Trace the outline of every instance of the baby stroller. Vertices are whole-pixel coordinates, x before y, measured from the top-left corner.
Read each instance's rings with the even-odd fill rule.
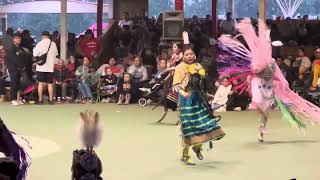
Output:
[[[148,100],[154,99],[157,103],[155,107],[151,110],[153,110],[162,105],[164,106],[164,113],[161,118],[157,121],[157,123],[161,123],[164,119],[166,116],[169,109],[173,110],[171,111],[176,111],[177,109],[178,97],[178,93],[173,92],[171,89],[173,78],[172,73],[169,71],[162,76],[166,77],[159,81],[159,83],[155,84],[153,89],[146,95],[139,100],[139,105],[144,105],[144,106],[148,104]],[[157,95],[154,95],[158,92],[161,92]]]
[[[153,87],[149,88],[139,88],[142,94],[142,97],[138,100],[138,104],[143,107],[151,103],[152,102],[159,102],[164,95],[165,91],[165,83],[168,83],[168,81],[171,75],[169,74],[171,73],[164,73],[159,77],[155,79],[155,83],[150,83],[149,86],[151,85]],[[168,86],[171,87],[171,85]],[[165,78],[160,78],[163,77]]]
[[[142,97],[138,100],[138,104],[143,107],[151,103],[152,102],[157,102],[161,96],[161,91],[163,88],[163,82],[159,83],[156,83],[156,84],[152,86],[151,90],[146,88],[140,88],[140,90],[142,93]]]
[[[35,101],[35,95],[37,91],[37,83],[32,79],[30,79],[30,78],[26,72],[27,71],[23,71],[22,73],[21,80],[21,88],[22,90],[20,95],[24,100],[28,102]]]

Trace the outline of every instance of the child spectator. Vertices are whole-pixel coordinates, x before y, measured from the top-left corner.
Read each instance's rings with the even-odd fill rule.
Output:
[[[172,53],[173,53],[171,57],[171,59],[169,63],[169,67],[174,67],[180,63],[183,57],[182,48],[183,48],[181,43],[177,43],[177,42],[173,44],[172,49]]]
[[[90,63],[89,59],[86,57],[84,57],[83,60],[83,65],[82,65],[76,69],[75,75],[79,78],[79,81],[78,86],[81,93],[82,101],[84,103],[92,103],[93,99],[92,93],[90,88],[92,75],[92,71],[89,67]]]
[[[117,78],[113,73],[111,69],[112,68],[106,68],[106,69],[100,77],[100,87],[101,95],[108,97],[106,98],[108,99],[103,99],[102,102],[111,103],[109,102],[114,102],[114,96],[116,91],[117,85]]]
[[[118,103],[116,104],[120,105],[124,103],[124,104],[128,104],[130,103],[133,87],[131,81],[131,75],[129,73],[125,73],[123,77],[123,81],[118,84],[118,90],[119,96]]]
[[[226,110],[227,104],[226,104],[228,100],[228,95],[232,94],[231,87],[232,89],[232,86],[230,82],[228,77],[223,77],[221,83],[218,88],[218,89],[215,94],[212,103],[212,109],[217,112],[225,112]]]

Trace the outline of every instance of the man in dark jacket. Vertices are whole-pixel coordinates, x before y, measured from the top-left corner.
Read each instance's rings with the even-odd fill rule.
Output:
[[[26,58],[26,54],[21,46],[20,47],[21,41],[21,36],[19,33],[15,33],[13,37],[13,43],[9,48],[7,54],[6,62],[9,73],[10,78],[11,96],[11,104],[15,106],[17,106],[23,104],[23,103],[20,99],[19,91],[21,90],[21,80],[22,74],[25,70],[26,62],[25,63]]]

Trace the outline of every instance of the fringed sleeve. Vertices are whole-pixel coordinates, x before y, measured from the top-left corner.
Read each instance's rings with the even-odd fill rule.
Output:
[[[186,87],[188,82],[188,64],[181,62],[175,69],[175,71],[173,79],[173,90],[177,92],[181,89],[185,90]]]

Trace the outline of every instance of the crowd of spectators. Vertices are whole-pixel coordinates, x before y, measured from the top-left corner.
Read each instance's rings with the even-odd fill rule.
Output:
[[[52,88],[49,86],[45,87],[34,86],[39,80],[39,71],[40,65],[37,65],[35,57],[42,54],[35,54],[36,45],[28,30],[18,33],[22,40],[20,45],[26,54],[25,68],[31,83],[19,87],[20,92],[24,92],[29,86],[33,87],[34,91],[23,93],[21,100],[25,99],[42,103],[47,98],[49,103],[58,102],[72,102],[91,103],[98,102],[124,104],[134,103],[146,93],[150,93],[154,84],[162,81],[166,72],[170,71],[181,61],[183,46],[181,42],[168,41],[162,38],[162,21],[152,18],[145,17],[144,13],[131,19],[126,11],[122,17],[114,26],[111,35],[111,41],[105,42],[100,39],[95,38],[91,30],[87,30],[85,34],[78,37],[73,33],[69,33],[67,45],[68,59],[60,59],[59,56],[54,57],[53,67],[48,72],[53,73],[45,77],[50,79],[41,80],[46,84],[52,84]],[[266,22],[270,30],[270,41],[281,41],[284,45],[297,47],[296,56],[282,57],[278,55],[274,57],[292,87],[301,86],[305,87],[309,90],[316,91],[318,82],[319,70],[320,49],[315,49],[313,57],[307,57],[304,52],[304,46],[313,45],[319,45],[320,21],[311,21],[305,16],[302,20],[280,19]],[[185,21],[185,30],[189,33],[190,45],[196,53],[198,62],[207,70],[208,74],[207,82],[209,91],[207,98],[211,99],[213,108],[218,111],[235,110],[245,110],[250,101],[249,95],[233,92],[231,87],[238,83],[229,81],[228,77],[218,77],[216,59],[217,54],[215,46],[217,41],[212,36],[212,21],[209,15],[204,19],[199,19],[196,15]],[[10,73],[8,73],[6,63],[7,59],[6,53],[13,45],[14,32],[9,27],[0,47],[0,99],[4,99],[6,92],[6,87],[10,87]],[[220,21],[219,34],[237,35],[236,26],[237,20],[233,18],[231,13],[227,13],[227,19]],[[103,43],[108,43],[112,50],[112,57],[102,57]],[[49,35],[51,42],[59,49],[59,32],[56,31]],[[43,88],[49,88],[48,95],[42,98]],[[18,98],[16,103],[11,103],[16,105],[25,103]],[[253,19],[253,24],[257,21]]]

